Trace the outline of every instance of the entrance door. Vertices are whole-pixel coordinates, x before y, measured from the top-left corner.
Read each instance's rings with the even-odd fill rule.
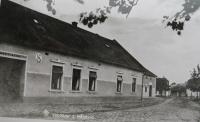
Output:
[[[152,85],[150,85],[149,88],[149,97],[153,96],[152,95]]]
[[[12,100],[17,100],[23,95],[24,89],[25,71],[25,61],[18,60],[14,59],[0,57],[0,102]]]

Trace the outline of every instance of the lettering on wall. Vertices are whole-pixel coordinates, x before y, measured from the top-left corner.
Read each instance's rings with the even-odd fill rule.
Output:
[[[42,61],[42,54],[40,53],[36,53],[36,56],[35,56],[37,63],[41,63]]]

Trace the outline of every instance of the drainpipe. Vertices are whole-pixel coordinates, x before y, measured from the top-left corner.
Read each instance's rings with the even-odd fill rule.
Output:
[[[141,104],[143,101],[143,93],[144,81],[145,71],[142,76],[142,83],[141,96]]]

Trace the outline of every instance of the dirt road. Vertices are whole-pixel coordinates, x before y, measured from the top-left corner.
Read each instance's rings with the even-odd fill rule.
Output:
[[[37,119],[31,119],[17,118],[12,118],[0,117],[0,122],[73,122],[71,121],[63,121],[55,120],[51,120]]]
[[[147,107],[133,108],[131,108],[127,110],[122,110],[106,112],[97,112],[84,114],[72,115],[69,118],[69,115],[62,115],[64,121],[70,121],[99,122],[200,122],[200,106],[197,104],[186,98],[171,98],[160,104]],[[28,121],[26,119],[22,119],[8,118],[0,118],[0,121],[5,121],[5,122],[13,120],[13,121],[18,120]],[[31,122],[32,121],[36,122],[39,121],[44,122],[48,122],[49,120],[33,120],[27,119]],[[50,117],[50,120],[55,119],[54,121],[57,122],[56,120],[61,119],[62,118],[58,118]]]
[[[165,101],[165,102],[161,104],[148,107],[138,108],[131,109],[127,110],[117,111],[112,112],[96,113],[88,114],[84,116],[89,116],[89,117],[94,119],[90,120],[86,120],[84,121],[94,122],[92,121],[101,122],[200,122],[200,106],[197,104],[193,102],[188,99],[184,98],[172,98]],[[84,120],[79,120],[82,121]]]

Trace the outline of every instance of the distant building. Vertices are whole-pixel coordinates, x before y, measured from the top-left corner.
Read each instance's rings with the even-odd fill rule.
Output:
[[[157,85],[156,90],[156,95],[159,96],[169,96],[170,94],[169,85],[169,81],[164,77],[162,78],[157,78],[156,81],[156,87]]]
[[[0,97],[7,97],[5,96],[17,97],[31,101],[40,98],[39,100],[47,98],[49,100],[58,99],[67,100],[73,97],[110,97],[108,96],[120,97],[124,96],[131,97],[137,97],[141,96],[142,86],[142,79],[144,79],[144,85],[143,89],[144,97],[154,97],[156,92],[156,75],[155,75],[145,68],[132,56],[115,40],[110,40],[77,27],[76,22],[72,25],[32,10],[7,0],[2,0],[0,11]]]
[[[194,92],[189,89],[187,89],[186,92],[188,97],[196,97],[200,95],[200,93],[198,92]]]
[[[184,83],[180,83],[182,84],[174,84],[170,86],[171,97],[172,96],[183,97],[187,96],[186,88],[186,84]]]

